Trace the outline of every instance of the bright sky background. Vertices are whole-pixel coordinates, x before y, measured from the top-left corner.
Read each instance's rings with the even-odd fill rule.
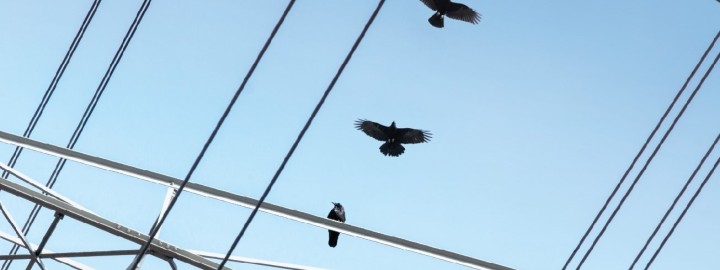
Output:
[[[348,223],[518,269],[560,269],[720,26],[720,2],[709,0],[570,1],[464,1],[484,16],[478,26],[447,19],[445,29],[435,29],[426,22],[432,12],[419,1],[388,0],[268,198],[269,202],[325,217],[335,201],[345,205]],[[75,149],[79,151],[180,178],[185,175],[287,4],[283,1],[222,1],[154,0],[146,14]],[[378,2],[367,0],[298,0],[191,181],[256,198],[261,194]],[[582,269],[626,269],[720,130],[720,81],[717,70],[707,81]],[[0,130],[21,135],[65,54],[92,1],[33,1],[1,0],[0,5]],[[335,269],[460,269],[464,267],[341,234],[337,249],[327,247],[327,231],[260,212],[235,251],[236,255]],[[140,5],[140,0],[104,0],[31,138],[65,147]],[[106,218],[147,233],[160,208],[166,189],[162,186],[69,162],[54,188]],[[161,229],[160,239],[184,248],[225,253],[251,210],[185,192]],[[652,269],[719,269],[720,184],[714,176],[653,265]],[[377,150],[381,143],[354,129],[353,122],[359,118],[429,130],[435,135],[430,143],[410,146],[399,158],[385,157]],[[66,217],[46,247],[57,252],[138,248],[129,242]],[[15,168],[45,183],[57,159],[27,150]],[[0,197],[19,223],[23,223],[32,205],[3,191]],[[125,269],[132,257],[77,259],[97,269]],[[28,238],[38,244],[53,215],[43,209]],[[143,269],[167,269],[167,263],[149,256]],[[14,147],[0,143],[0,161],[7,162]],[[230,263],[232,269],[268,269],[263,267]],[[10,244],[0,242],[0,254],[7,254]],[[25,263],[15,262],[12,269],[25,269]],[[0,230],[12,232],[3,219]],[[66,269],[48,260],[51,269]]]

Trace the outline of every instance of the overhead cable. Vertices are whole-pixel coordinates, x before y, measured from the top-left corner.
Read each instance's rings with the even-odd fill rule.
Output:
[[[633,269],[636,264],[642,256],[645,251],[674,208],[680,199],[684,194],[688,187],[694,179],[696,175],[702,167],[708,157],[713,151],[716,145],[720,139],[720,133],[718,135],[691,175],[688,179],[685,184],[680,191],[657,225],[654,230],[651,234],[646,241],[644,245],[638,253],[632,263],[629,269]]]
[[[164,213],[161,213],[155,224],[151,229],[148,241],[143,244],[138,254],[133,260],[128,269],[135,269],[141,261],[150,244],[163,224],[167,216],[174,206],[191,177],[217,134],[222,125],[232,109],[239,96],[242,92],[264,54],[267,50],[272,41],[293,5],[296,0],[291,0],[285,10],[257,57],[255,61],[249,70],[240,86],[231,100],[199,154],[190,169],[185,178],[178,188],[175,196],[173,197]],[[220,265],[218,269],[222,269],[224,265]]]
[[[69,48],[41,100],[23,134],[24,137],[30,137],[43,113],[45,108],[57,87],[57,86],[72,58],[76,50],[96,12],[101,0],[95,0],[88,11]],[[8,163],[9,167],[14,167],[23,150],[21,147],[16,147]],[[14,244],[9,253],[11,255],[17,254],[21,246]],[[6,260],[2,266],[2,270],[7,270],[12,262],[12,260]],[[28,223],[26,222],[22,230],[25,235],[29,230]],[[7,178],[9,174],[8,170],[2,173],[2,178]]]
[[[369,19],[343,62],[329,85],[302,129],[273,177],[247,219],[240,232],[234,241],[220,265],[219,270],[223,267],[231,256],[234,250],[257,213],[261,205],[269,194],[273,186],[297,147],[317,114],[321,108],[349,61],[363,39],[367,31],[373,22],[386,0],[380,0],[376,8]]]
[[[705,186],[708,181],[712,176],[714,172],[720,163],[720,158],[719,156],[711,169],[706,176],[701,184],[693,195],[690,200],[686,205],[679,217],[675,221],[671,229],[666,235],[663,239],[660,245],[653,254],[651,258],[646,265],[644,269],[646,270],[650,267],[669,239],[675,231],[675,230],[686,214],[689,209]]]
[[[591,245],[584,255],[577,267],[578,270],[592,252],[595,246],[606,230],[620,209],[627,198],[630,194],[661,147],[679,120],[683,115],[687,108],[694,98],[697,93],[701,88],[705,80],[712,70],[718,59],[717,56],[714,61],[696,87],[688,98],[676,117],[673,120],[671,124],[647,160],[638,174],[633,181],[608,219],[603,226],[599,234],[596,236]],[[720,31],[718,33],[709,47],[708,51],[712,49],[712,47],[720,36]],[[703,59],[707,55],[703,54]],[[694,75],[695,69],[694,69],[692,74]],[[718,57],[720,57],[719,53]]]

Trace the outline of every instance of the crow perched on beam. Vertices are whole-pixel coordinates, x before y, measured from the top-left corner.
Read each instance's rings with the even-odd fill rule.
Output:
[[[479,23],[481,15],[469,7],[463,4],[453,2],[449,0],[421,0],[425,5],[436,12],[435,14],[431,16],[428,20],[432,26],[439,28],[444,28],[444,16],[454,19],[463,21],[475,24]]]
[[[385,143],[379,148],[382,153],[387,156],[392,156],[396,157],[404,153],[405,149],[401,144],[411,144],[428,142],[431,138],[431,134],[429,131],[407,128],[397,128],[394,120],[389,127],[370,121],[362,119],[356,121],[355,125],[357,129],[362,131],[369,136]]]
[[[327,217],[327,218],[338,221],[344,223],[346,221],[344,207],[339,203],[331,202],[334,204],[334,208],[330,211]],[[329,231],[329,239],[328,243],[330,247],[336,247],[339,236],[340,233],[336,231],[330,230]]]

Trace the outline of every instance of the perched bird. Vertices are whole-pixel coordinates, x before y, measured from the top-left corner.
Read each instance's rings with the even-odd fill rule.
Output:
[[[338,221],[344,223],[346,221],[344,207],[339,203],[331,202],[334,204],[334,208],[330,211],[327,217],[327,218]],[[340,233],[336,231],[330,230],[329,231],[329,239],[328,243],[330,247],[334,247],[338,244],[337,243],[339,236]]]
[[[389,127],[370,121],[362,119],[356,121],[355,125],[357,129],[362,131],[369,136],[380,141],[386,141],[379,148],[382,153],[387,156],[392,156],[396,157],[404,153],[405,149],[401,144],[411,144],[427,142],[430,140],[432,134],[428,131],[408,128],[397,128],[394,120]]]
[[[421,0],[425,5],[436,12],[428,20],[432,26],[439,28],[444,28],[444,16],[454,19],[463,21],[475,24],[479,23],[481,15],[469,7],[463,4],[453,2],[449,0]]]

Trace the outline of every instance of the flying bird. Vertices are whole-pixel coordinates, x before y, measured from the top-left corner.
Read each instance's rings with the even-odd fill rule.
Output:
[[[481,15],[469,7],[463,4],[453,2],[449,0],[421,0],[425,5],[436,12],[428,20],[431,25],[438,28],[444,28],[444,16],[454,19],[476,24],[480,22]]]
[[[331,202],[334,204],[334,208],[330,211],[327,217],[327,218],[338,221],[344,223],[346,221],[344,207],[339,203]],[[328,243],[330,247],[336,247],[339,236],[340,233],[336,231],[330,230],[329,231],[329,238]]]
[[[430,139],[432,134],[428,131],[408,128],[397,128],[394,120],[389,127],[370,121],[362,119],[358,119],[355,123],[356,128],[362,131],[369,136],[385,143],[381,145],[379,149],[384,155],[397,157],[404,153],[405,149],[401,144],[411,144],[428,142]]]

